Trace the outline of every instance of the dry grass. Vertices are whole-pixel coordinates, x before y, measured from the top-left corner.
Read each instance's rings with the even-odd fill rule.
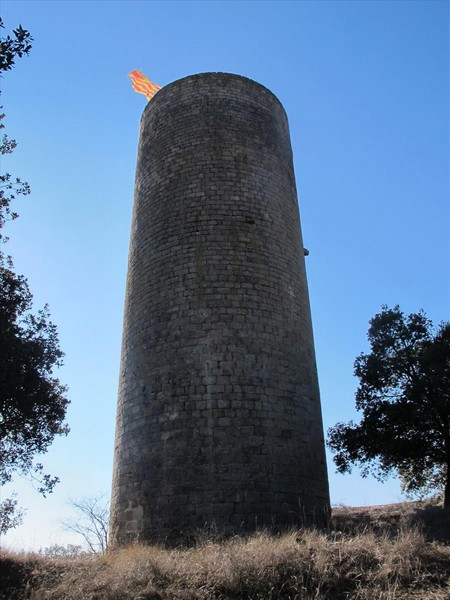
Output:
[[[87,556],[69,559],[50,559],[35,555],[2,555],[0,566],[4,583],[0,598],[11,600],[229,600],[295,600],[392,600],[450,600],[450,547],[444,542],[427,539],[427,531],[412,522],[415,512],[407,508],[395,516],[395,511],[377,511],[367,509],[363,515],[351,510],[339,509],[335,513],[332,530],[325,532],[306,530],[275,536],[262,532],[246,538],[238,537],[223,541],[206,540],[191,549],[166,550],[162,548],[136,545],[102,556]],[[441,518],[447,518],[446,512],[441,511]]]

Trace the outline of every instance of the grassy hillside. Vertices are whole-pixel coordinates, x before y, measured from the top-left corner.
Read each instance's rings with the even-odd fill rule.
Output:
[[[190,549],[167,550],[156,547],[136,545],[102,556],[85,555],[77,558],[45,558],[36,554],[23,555],[3,553],[0,558],[1,600],[189,600],[260,600],[264,599],[333,600],[355,599],[362,600],[450,600],[450,512],[437,507],[414,504],[400,504],[366,509],[339,508],[334,510],[329,532],[306,530],[276,536],[261,532],[250,537],[236,537],[228,540],[204,539]]]

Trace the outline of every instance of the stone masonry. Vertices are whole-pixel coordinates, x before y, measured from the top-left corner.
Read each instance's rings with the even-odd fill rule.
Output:
[[[148,104],[141,119],[123,333],[111,514],[111,541],[116,545],[135,540],[177,543],[186,540],[201,528],[213,526],[226,533],[237,533],[265,526],[278,530],[307,521],[323,522],[330,507],[320,404],[302,240],[287,118],[282,105],[268,89],[246,78],[223,73],[205,73],[180,79],[164,87]]]

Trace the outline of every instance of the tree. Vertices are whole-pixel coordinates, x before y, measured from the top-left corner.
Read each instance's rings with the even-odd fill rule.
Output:
[[[30,188],[27,182],[23,182],[20,178],[12,178],[9,173],[0,174],[0,241],[7,241],[2,234],[2,230],[7,220],[13,220],[18,217],[17,213],[11,210],[11,203],[16,197],[16,195],[28,195],[30,192]],[[14,39],[9,36],[0,40],[0,78],[3,72],[11,70],[15,63],[16,58],[28,55],[31,49],[31,43],[33,39],[30,33],[19,25],[19,27],[13,31]],[[0,149],[0,155],[11,154],[17,146],[17,141],[9,139],[4,133],[1,140]],[[0,129],[4,129],[3,120],[6,114],[0,113]],[[4,29],[4,24],[0,17],[0,29]]]
[[[63,354],[60,350],[56,327],[50,322],[48,306],[32,314],[32,296],[26,279],[14,272],[12,258],[0,250],[0,485],[10,482],[15,473],[31,477],[38,484],[38,491],[44,495],[51,492],[59,478],[44,473],[42,464],[34,461],[37,456],[46,452],[56,435],[67,434],[68,428],[64,421],[68,401],[65,395],[66,389],[53,374],[53,368],[61,366]],[[8,241],[3,234],[5,224],[19,215],[10,207],[18,194],[27,195],[30,190],[28,184],[6,173],[0,176],[0,244]],[[14,32],[14,39],[9,36],[1,40],[0,57],[0,74],[11,69],[16,58],[30,52],[32,38],[28,31],[19,26]],[[17,526],[21,521],[22,512],[18,507],[14,496],[4,500],[0,505],[0,528],[2,532]],[[0,154],[10,154],[16,146],[16,142],[3,136],[0,147]],[[4,24],[0,19],[0,28]]]
[[[12,496],[0,502],[0,535],[5,534],[8,530],[16,527],[22,523],[24,511],[17,506],[16,494],[12,494]]]
[[[58,544],[54,544],[39,550],[39,554],[40,554],[48,558],[76,558],[82,555],[83,553],[82,547],[79,545],[68,544],[65,546]]]
[[[83,498],[79,500],[70,499],[68,504],[77,511],[77,518],[65,521],[62,524],[66,529],[82,536],[91,552],[96,553],[105,553],[107,549],[108,543],[109,505],[103,494],[92,498]]]
[[[31,43],[33,39],[30,33],[19,25],[13,32],[13,39],[9,35],[1,39],[0,62],[0,72],[11,70],[15,63],[17,57],[21,58],[25,55],[28,55],[31,49]],[[0,17],[0,28],[4,29],[3,21]]]
[[[443,323],[435,330],[423,311],[405,316],[397,305],[391,309],[383,305],[382,311],[371,319],[368,334],[371,350],[369,354],[360,354],[355,361],[354,372],[360,381],[356,394],[356,409],[363,412],[361,422],[338,423],[328,431],[328,445],[335,452],[334,461],[340,473],[351,472],[351,465],[358,464],[362,469],[362,475],[366,477],[370,473],[380,480],[395,472],[400,476],[404,490],[412,494],[444,489],[444,508],[450,507],[450,322]]]
[[[10,481],[13,473],[31,474],[39,483],[41,493],[51,492],[58,479],[44,473],[41,463],[34,464],[33,460],[36,455],[45,453],[56,435],[69,432],[64,420],[68,400],[65,396],[66,389],[52,374],[53,368],[60,365],[63,354],[59,347],[56,327],[50,322],[47,305],[35,314],[31,313],[32,299],[26,279],[13,273],[9,260],[0,255],[0,465],[0,485]]]

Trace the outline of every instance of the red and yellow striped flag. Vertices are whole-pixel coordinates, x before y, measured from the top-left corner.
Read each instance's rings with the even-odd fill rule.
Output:
[[[149,101],[160,88],[160,87],[152,82],[139,70],[134,70],[127,75],[132,79],[132,86],[135,91],[145,95]]]

